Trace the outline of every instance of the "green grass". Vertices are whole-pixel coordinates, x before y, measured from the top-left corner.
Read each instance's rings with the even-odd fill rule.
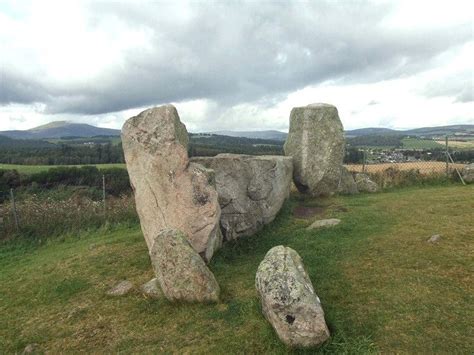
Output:
[[[433,140],[429,139],[407,138],[403,138],[402,140],[402,144],[404,149],[429,149],[442,148],[445,146],[440,144]]]
[[[48,170],[52,168],[59,167],[81,167],[87,165],[24,165],[4,164],[0,164],[0,169],[12,170],[16,170],[20,173],[27,174],[32,174]],[[117,167],[121,168],[125,168],[125,164],[92,164],[90,165],[95,166],[100,169],[114,168]]]
[[[222,301],[215,305],[189,304],[172,304],[165,300],[149,300],[137,290],[124,297],[112,298],[105,295],[106,290],[120,280],[127,279],[139,285],[149,280],[153,275],[144,241],[138,226],[93,232],[50,241],[39,247],[28,244],[4,245],[0,250],[0,353],[21,352],[27,344],[38,343],[41,350],[51,353],[69,352],[130,353],[260,353],[279,354],[295,352],[282,345],[262,315],[254,284],[255,270],[269,248],[281,244],[290,246],[300,253],[322,303],[332,338],[323,346],[307,353],[471,353],[474,346],[473,271],[474,189],[473,185],[403,189],[388,193],[316,200],[293,196],[275,222],[255,236],[229,244],[219,251],[210,266],[222,288]],[[324,217],[340,217],[343,223],[330,229],[306,231],[305,227],[312,221],[295,219],[290,212],[296,204],[325,207]],[[425,242],[432,234],[442,234],[441,243],[432,245]]]

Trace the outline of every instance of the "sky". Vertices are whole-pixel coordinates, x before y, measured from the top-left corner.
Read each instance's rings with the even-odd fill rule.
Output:
[[[462,1],[271,1],[20,1],[0,0],[0,130],[27,129],[53,121],[64,120],[120,129],[125,120],[152,106],[173,103],[190,132],[201,132],[223,130],[288,130],[290,112],[293,107],[322,102],[336,105],[345,128],[382,127],[398,129],[455,124],[474,124],[474,2]]]

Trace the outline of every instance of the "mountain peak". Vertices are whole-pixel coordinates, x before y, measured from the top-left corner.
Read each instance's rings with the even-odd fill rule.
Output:
[[[30,129],[27,131],[36,131],[41,130],[54,128],[58,128],[66,126],[74,123],[70,121],[55,121],[42,125]]]
[[[6,131],[0,132],[0,134],[11,138],[20,139],[51,139],[65,137],[83,137],[83,138],[99,136],[120,136],[120,130],[96,127],[88,124],[76,123],[69,121],[55,121],[24,131]]]

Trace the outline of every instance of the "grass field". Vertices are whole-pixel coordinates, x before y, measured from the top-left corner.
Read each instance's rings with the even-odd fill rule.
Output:
[[[57,166],[51,165],[22,165],[4,164],[0,164],[0,169],[12,169],[16,170],[20,173],[26,174],[30,174],[37,173],[42,171],[46,171],[52,168],[59,167],[73,166],[80,167],[85,165],[61,165]],[[100,169],[113,168],[115,167],[125,168],[125,164],[92,164]]]
[[[402,145],[404,149],[429,149],[440,148],[444,147],[444,143],[441,144],[433,140],[429,139],[407,138],[403,138],[402,141]]]
[[[403,171],[406,170],[413,170],[411,169],[419,170],[421,174],[440,173],[444,173],[446,170],[446,162],[430,161],[420,161],[418,162],[390,163],[370,164],[365,166],[366,172],[373,173],[382,172],[389,168],[395,168]],[[362,172],[363,164],[349,164],[344,166],[350,171],[355,172]],[[450,169],[456,168],[460,170],[464,168],[464,164],[449,164]]]
[[[106,289],[125,278],[139,285],[149,280],[153,275],[144,241],[138,226],[111,230],[105,229],[51,241],[35,247],[29,244],[0,246],[0,353],[21,352],[27,344],[37,343],[40,351],[51,353],[206,353],[210,354],[257,353],[280,354],[299,351],[284,348],[262,315],[254,286],[255,272],[265,253],[273,246],[283,244],[291,247],[300,253],[324,308],[332,337],[322,348],[306,353],[471,353],[474,348],[473,320],[474,270],[473,230],[474,185],[458,186],[402,189],[395,192],[318,200],[303,199],[294,195],[275,222],[253,237],[227,245],[217,253],[210,266],[222,288],[222,301],[215,305],[189,304],[171,304],[165,300],[146,299],[137,288],[129,295],[119,298],[105,296]],[[331,229],[307,231],[306,227],[312,220],[295,219],[291,211],[298,205],[324,208],[321,217],[336,217],[342,220],[341,224]],[[432,245],[425,241],[433,234],[441,234],[441,242]]]

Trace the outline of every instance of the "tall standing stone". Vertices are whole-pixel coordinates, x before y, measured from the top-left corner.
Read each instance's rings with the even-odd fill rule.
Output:
[[[337,192],[341,175],[341,170],[345,149],[344,133],[342,124],[335,106],[320,103],[306,106],[293,108],[290,115],[290,123],[289,134],[284,146],[285,155],[293,157],[294,167],[293,177],[296,186],[300,192],[315,196],[324,195],[331,195]]]
[[[187,147],[189,139],[185,125],[181,123],[176,109],[172,104],[149,109],[130,119],[125,123],[122,132],[122,139],[127,167],[135,196],[137,210],[147,245],[151,249],[154,237],[164,228],[172,228],[184,232],[192,246],[205,260],[210,260],[214,252],[222,244],[222,235],[218,226],[221,212],[214,183],[214,172],[198,164],[189,162]]]

